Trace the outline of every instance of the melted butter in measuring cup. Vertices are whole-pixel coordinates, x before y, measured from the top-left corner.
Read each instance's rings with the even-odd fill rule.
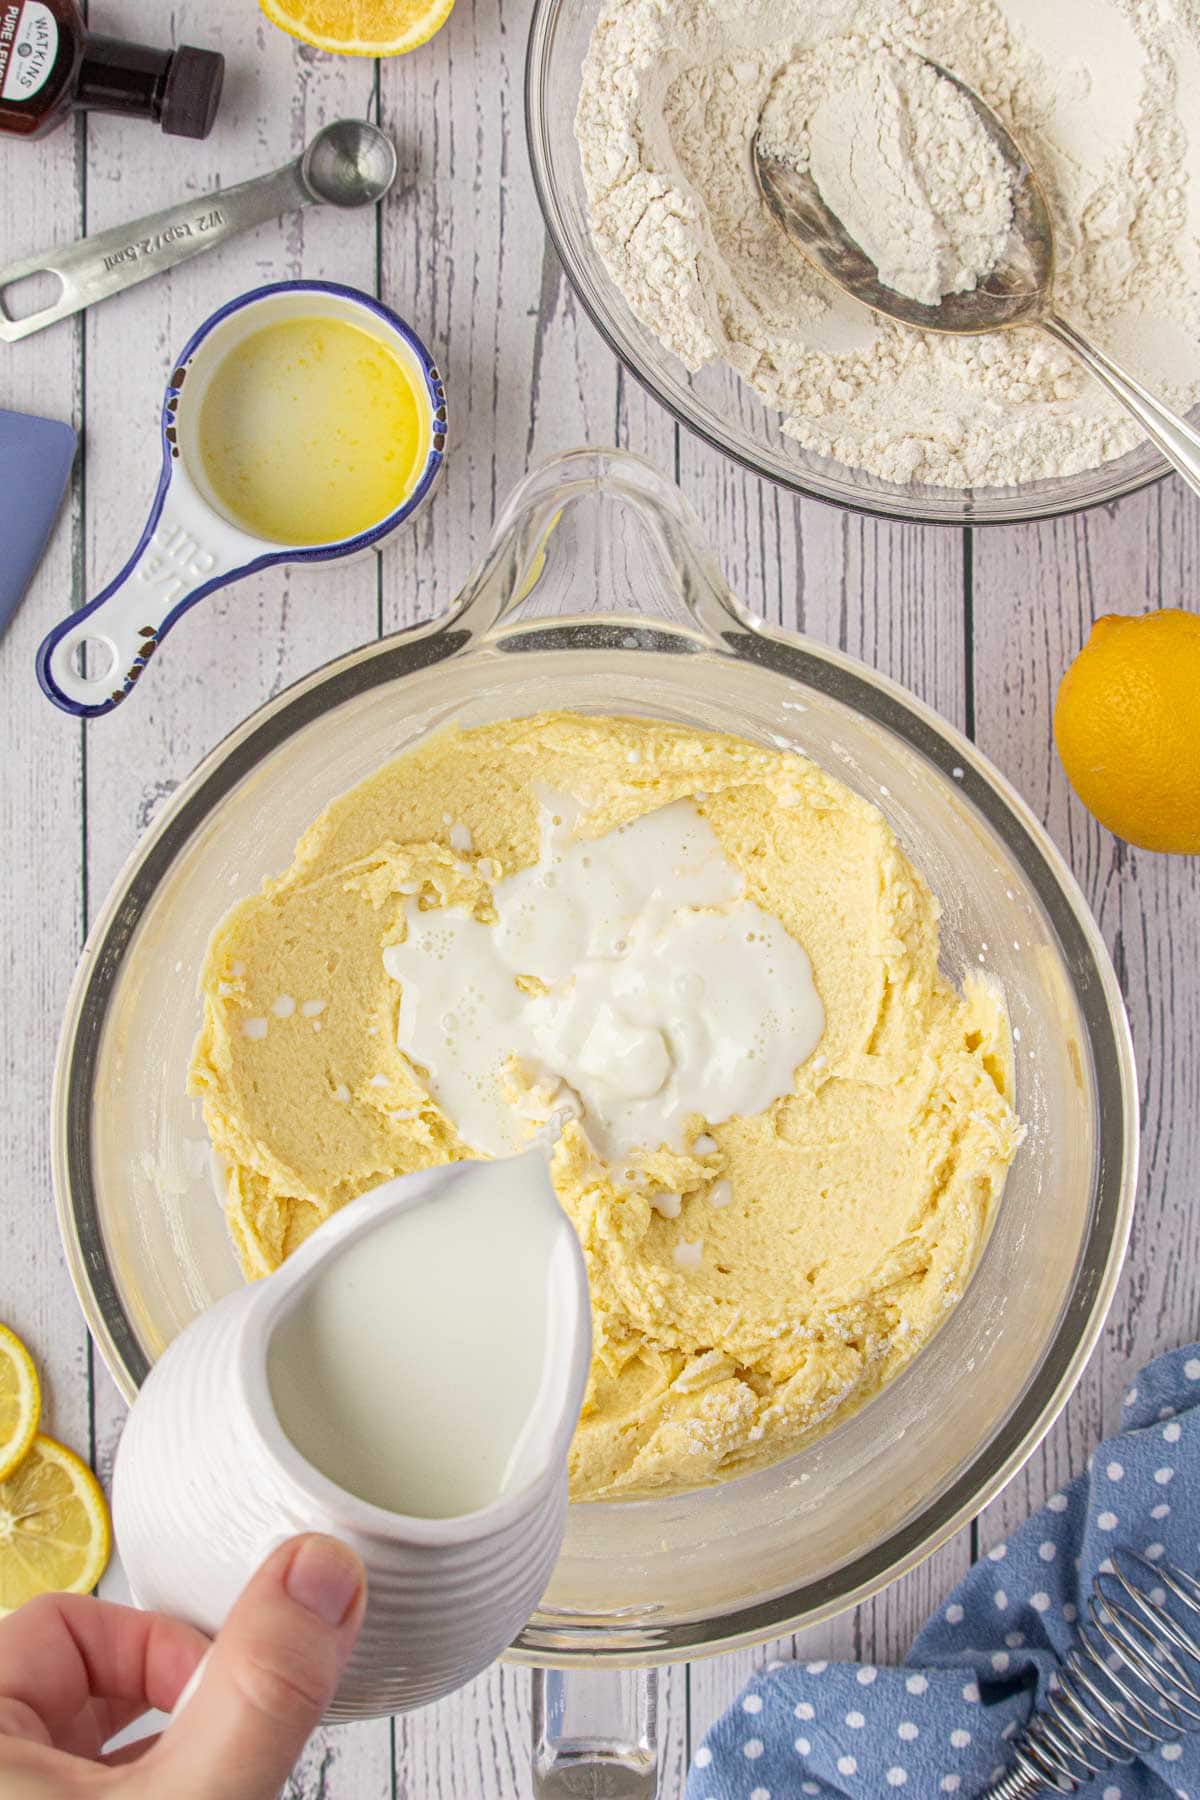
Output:
[[[570,1226],[558,1207],[543,1155],[535,1151],[515,1159],[455,1166],[450,1187],[369,1229],[321,1266],[274,1329],[268,1349],[268,1381],[280,1427],[303,1457],[340,1488],[391,1512],[426,1518],[452,1518],[476,1511],[521,1488],[540,1469],[540,1452],[559,1424],[552,1395],[570,1350],[572,1284],[567,1277]]]
[[[384,951],[385,968],[402,988],[396,1041],[407,1056],[428,1071],[430,1091],[466,1141],[480,1151],[501,1156],[528,1139],[519,1113],[505,1092],[505,1067],[514,1056],[537,1079],[565,1082],[579,1098],[587,1131],[601,1153],[612,1160],[639,1147],[682,1149],[686,1120],[697,1113],[711,1124],[758,1112],[792,1088],[796,1068],[812,1053],[824,1030],[824,1013],[805,950],[776,919],[745,897],[743,882],[705,820],[688,800],[676,802],[592,841],[575,841],[571,831],[579,809],[573,801],[547,796],[542,805],[542,850],[537,864],[495,884],[496,923],[483,925],[461,910],[407,908],[407,938]]]
[[[429,456],[433,425],[429,402],[416,374],[387,343],[342,317],[288,317],[254,331],[225,355],[212,377],[201,404],[198,441],[201,461],[217,501],[235,523],[259,538],[285,544],[310,546],[341,541],[367,531],[401,506],[414,491]]]

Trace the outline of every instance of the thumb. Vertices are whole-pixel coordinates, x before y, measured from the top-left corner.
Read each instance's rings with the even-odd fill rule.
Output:
[[[142,1766],[153,1794],[169,1793],[177,1800],[274,1800],[333,1695],[360,1628],[365,1604],[365,1571],[355,1552],[333,1538],[312,1534],[293,1539],[272,1553],[253,1577],[231,1611],[206,1660],[199,1686]]]

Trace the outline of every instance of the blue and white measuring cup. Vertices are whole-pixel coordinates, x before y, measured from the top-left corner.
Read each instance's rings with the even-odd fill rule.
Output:
[[[148,520],[129,562],[98,596],[55,626],[38,648],[36,673],[44,692],[58,707],[81,717],[96,717],[112,710],[132,690],[167,633],[191,606],[212,592],[247,575],[280,564],[319,563],[353,555],[376,546],[418,511],[432,490],[444,461],[447,426],[445,394],[440,374],[423,344],[395,312],[361,291],[335,283],[299,280],[258,287],[217,309],[193,334],[174,366],[165,391],[161,417],[162,469]],[[414,391],[429,403],[430,449],[418,480],[401,505],[356,536],[313,545],[285,545],[250,534],[220,507],[197,449],[199,417],[204,394],[220,362],[250,334],[287,318],[316,316],[347,321],[387,345],[412,375]]]

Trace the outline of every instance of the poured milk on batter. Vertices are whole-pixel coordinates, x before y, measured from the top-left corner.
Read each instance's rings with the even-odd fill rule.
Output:
[[[290,868],[238,903],[213,937],[204,972],[205,1018],[191,1073],[213,1142],[227,1165],[226,1216],[246,1274],[269,1275],[339,1208],[388,1177],[463,1159],[487,1129],[502,1134],[570,1108],[571,1095],[537,1068],[571,1079],[587,1111],[563,1122],[551,1178],[583,1248],[595,1312],[591,1387],[570,1454],[574,1500],[673,1495],[774,1463],[861,1407],[930,1340],[969,1281],[1023,1131],[1012,1105],[1012,1045],[1002,997],[980,969],[957,990],[939,967],[938,903],[876,807],[803,756],[657,719],[556,712],[435,733],[334,801],[304,835]],[[728,955],[662,958],[658,994],[639,995],[633,976],[656,969],[650,914],[681,951],[692,930],[723,927],[752,901],[771,917],[771,936]],[[824,1008],[804,1032],[792,1016],[777,1023],[796,1065],[780,1093],[773,1062],[729,1053],[728,1038],[754,1051],[764,1011],[800,1008],[809,976]],[[504,956],[482,965],[513,1020],[487,1039],[462,1007],[462,989],[498,944]],[[688,1120],[678,1053],[708,1030],[721,1067]],[[640,1111],[646,1133],[683,1126],[683,1150],[644,1141],[615,1159],[597,1154],[601,1136],[631,1132]],[[600,896],[614,854],[642,925],[619,933]],[[545,852],[547,794],[579,796],[581,819],[560,808],[559,866]],[[661,1095],[629,1094],[666,1066],[655,1032],[672,1060]],[[536,1067],[496,1074],[495,1059],[517,1051]],[[397,1017],[415,1034],[421,1055],[397,1044]],[[464,1043],[478,1054],[476,1089],[459,1054]],[[451,959],[426,964],[417,942]]]
[[[396,1041],[403,1052],[426,1070],[434,1097],[474,1149],[500,1155],[528,1137],[505,1091],[505,1070],[514,1056],[538,1083],[566,1083],[591,1139],[609,1157],[661,1143],[682,1150],[685,1122],[696,1114],[712,1124],[759,1112],[793,1088],[796,1070],[814,1050],[825,1026],[808,956],[779,920],[746,898],[744,879],[725,856],[712,829],[689,801],[676,801],[590,842],[573,838],[580,806],[560,796],[542,796],[540,860],[494,886],[495,923],[482,923],[460,909],[407,907],[407,937],[384,951],[385,968],[402,987]]]
[[[318,1272],[274,1331],[268,1354],[268,1380],[280,1425],[306,1460],[346,1491],[387,1510],[416,1517],[449,1518],[478,1510],[520,1487],[535,1471],[538,1453],[557,1423],[545,1392],[569,1348],[568,1224],[559,1207],[540,1151],[463,1168],[450,1188],[368,1230]]]

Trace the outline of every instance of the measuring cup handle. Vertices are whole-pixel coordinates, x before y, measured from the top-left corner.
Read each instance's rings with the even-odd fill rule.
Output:
[[[112,295],[179,264],[245,230],[315,201],[300,175],[300,163],[292,163],[269,174],[182,203],[124,225],[86,237],[62,249],[32,255],[0,269],[0,341],[15,342]],[[55,302],[25,317],[12,320],[4,310],[4,289],[21,280],[41,272],[57,276],[62,288]]]
[[[177,464],[173,474],[167,469],[141,538],[126,566],[96,598],[61,621],[44,639],[35,658],[39,682],[47,697],[63,710],[82,717],[97,717],[112,710],[132,690],[164,636],[192,604],[237,576],[281,559],[265,550],[263,544],[222,521],[203,502]]]

